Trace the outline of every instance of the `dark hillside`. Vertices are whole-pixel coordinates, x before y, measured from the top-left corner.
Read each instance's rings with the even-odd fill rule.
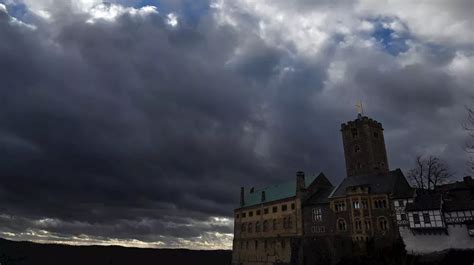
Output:
[[[48,244],[39,244],[28,242],[17,242],[0,239],[0,261],[1,265],[143,265],[152,264],[179,265],[183,264],[204,265],[225,265],[230,264],[231,258],[231,251],[219,250],[221,251],[200,251],[180,249],[151,249],[129,248],[114,246],[75,246]]]

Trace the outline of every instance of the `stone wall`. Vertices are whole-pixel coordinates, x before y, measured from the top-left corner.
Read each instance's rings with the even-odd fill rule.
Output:
[[[400,234],[406,247],[406,251],[410,254],[421,254],[441,251],[449,249],[474,249],[474,237],[470,237],[468,233],[467,226],[458,224],[459,225],[449,225],[447,228],[447,234],[442,232],[435,234],[415,234],[407,227],[399,227]]]

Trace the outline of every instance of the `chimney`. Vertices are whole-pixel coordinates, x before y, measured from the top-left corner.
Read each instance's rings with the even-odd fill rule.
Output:
[[[296,190],[297,192],[302,191],[305,189],[305,175],[303,171],[298,171],[296,174],[297,179],[296,182]]]
[[[244,191],[244,187],[241,187],[240,200],[240,205],[242,208],[245,204]]]
[[[265,191],[262,191],[261,194],[261,202],[265,202],[266,200],[266,196]]]

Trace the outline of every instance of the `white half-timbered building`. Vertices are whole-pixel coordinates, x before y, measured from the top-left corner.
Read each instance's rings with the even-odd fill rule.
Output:
[[[439,187],[434,191],[417,191],[413,199],[394,201],[394,206],[397,223],[399,227],[400,234],[406,246],[406,250],[411,253],[427,253],[451,249],[474,249],[474,182],[471,177],[465,177],[463,181],[444,185]]]

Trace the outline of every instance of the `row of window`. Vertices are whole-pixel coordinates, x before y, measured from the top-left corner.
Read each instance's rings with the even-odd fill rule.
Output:
[[[352,128],[351,131],[352,136],[355,140],[358,136],[358,132],[357,128]],[[378,138],[379,136],[378,132],[373,132],[373,136],[374,138]]]
[[[253,233],[255,227],[255,232],[258,233],[262,231],[263,232],[268,232],[270,228],[269,225],[269,220],[264,220],[262,223],[258,220],[254,225],[252,222],[246,223],[242,223],[241,226],[241,232]],[[293,222],[291,216],[289,216],[283,218],[283,228],[285,229],[289,229],[293,228]],[[278,224],[277,219],[272,219],[272,225],[271,227],[273,231],[279,230],[278,229]]]
[[[240,216],[242,217],[240,218],[246,218],[248,213],[248,217],[253,217],[254,215],[254,211],[249,211],[247,212],[242,212]],[[286,204],[284,204],[280,206],[280,210],[283,212],[287,211],[288,209],[288,205]],[[270,209],[272,209],[272,213],[274,213],[278,212],[278,206],[274,206]],[[263,210],[263,214],[265,215],[269,213],[269,208],[264,208]],[[255,210],[255,215],[257,216],[261,215],[261,210],[259,209],[260,210]],[[291,203],[291,210],[294,210],[295,208],[295,203]],[[239,214],[237,212],[236,217],[237,220],[239,218]]]
[[[285,239],[280,239],[282,240],[264,240],[260,243],[259,240],[241,240],[240,243],[240,249],[244,249],[248,250],[253,246],[254,249],[258,251],[259,247],[263,247],[264,250],[267,250],[269,248],[273,248],[277,246],[279,242],[279,244],[282,249],[286,248],[287,243]]]
[[[368,204],[367,200],[361,200],[363,201],[355,200],[353,201],[352,202],[352,208],[355,209],[366,209],[368,208]],[[373,201],[373,208],[376,209],[384,209],[388,207],[387,201],[384,199],[377,199]],[[338,212],[346,211],[347,209],[345,201],[335,202],[334,207],[335,211]]]
[[[364,225],[364,227],[362,225],[362,221],[358,218],[357,217],[354,221],[354,229],[357,231],[362,231],[363,228],[367,231],[371,229],[371,221],[369,220],[365,220]],[[379,230],[383,231],[387,231],[389,228],[388,220],[384,217],[379,217],[378,220],[378,226]],[[337,221],[337,226],[336,224],[337,231],[342,232],[348,231],[347,230],[347,225],[345,219],[341,218],[340,217]]]
[[[423,222],[426,224],[431,224],[430,215],[428,213],[424,213],[422,214],[423,220]],[[421,223],[420,220],[420,215],[415,213],[413,215],[413,220],[415,224],[419,224]]]

